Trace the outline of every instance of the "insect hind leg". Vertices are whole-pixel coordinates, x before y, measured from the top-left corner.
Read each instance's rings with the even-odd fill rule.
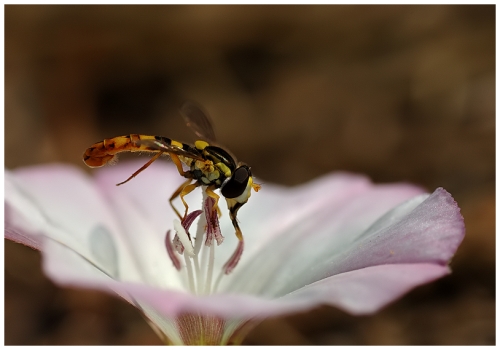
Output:
[[[137,175],[148,167],[164,153],[160,151],[153,157],[144,165],[130,176],[129,178],[124,181],[120,183],[116,184],[116,186],[120,186],[120,185],[124,184],[132,179]]]

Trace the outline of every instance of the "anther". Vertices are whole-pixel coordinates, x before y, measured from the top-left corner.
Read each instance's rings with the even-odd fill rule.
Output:
[[[175,218],[174,223],[174,228],[185,250],[185,252],[188,256],[193,257],[194,255],[194,250],[190,240],[186,231],[179,220]]]
[[[213,244],[213,240],[217,241],[217,245],[219,245],[223,242],[224,238],[221,233],[219,223],[217,210],[214,210],[215,199],[211,197],[207,197],[204,203],[205,215],[207,219],[207,233],[205,243],[206,246],[210,246]]]
[[[171,230],[168,230],[166,234],[165,243],[168,255],[172,261],[173,264],[177,270],[181,270],[181,263],[174,251],[174,247],[171,240],[170,234]]]

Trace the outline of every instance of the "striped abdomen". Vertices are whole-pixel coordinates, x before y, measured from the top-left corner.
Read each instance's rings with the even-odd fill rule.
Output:
[[[95,144],[88,148],[83,155],[83,159],[87,166],[92,167],[101,167],[114,159],[119,152],[139,152],[143,151],[150,152],[159,152],[159,150],[145,145],[135,143],[140,140],[162,140],[162,141],[182,149],[183,144],[164,137],[133,134],[129,135],[114,137]]]

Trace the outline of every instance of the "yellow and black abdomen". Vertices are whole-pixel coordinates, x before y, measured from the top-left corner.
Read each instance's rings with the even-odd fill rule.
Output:
[[[104,140],[93,145],[86,150],[83,156],[83,159],[86,165],[90,167],[101,167],[114,160],[115,160],[117,154],[121,152],[159,152],[159,149],[138,143],[138,141],[151,140],[157,140],[181,149],[185,147],[185,144],[164,137],[135,134],[129,134],[131,135],[120,136]]]

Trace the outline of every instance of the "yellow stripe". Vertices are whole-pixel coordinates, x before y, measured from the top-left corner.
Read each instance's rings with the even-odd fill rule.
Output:
[[[202,150],[206,148],[206,147],[210,145],[206,142],[201,140],[199,140],[195,142],[195,147],[200,150]]]
[[[182,143],[177,141],[171,140],[171,145],[175,146],[175,147],[183,149],[181,148],[183,148],[183,144]]]
[[[226,177],[230,177],[231,175],[231,170],[223,163],[220,162],[216,164],[216,168],[217,167],[223,172]]]

